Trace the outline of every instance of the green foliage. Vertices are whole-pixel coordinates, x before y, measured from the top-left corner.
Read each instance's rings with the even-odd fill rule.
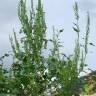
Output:
[[[88,40],[90,29],[90,18],[88,13],[87,19],[87,23],[85,40],[84,51],[80,46],[80,37],[79,18],[79,12],[77,3],[75,1],[74,10],[76,23],[75,21],[73,29],[76,32],[77,36],[75,43],[74,53],[73,54],[68,56],[64,53],[61,54],[60,51],[61,44],[59,40],[59,37],[63,30],[55,31],[55,29],[53,26],[53,38],[49,40],[46,39],[46,26],[44,14],[42,5],[41,0],[38,0],[38,4],[36,9],[34,9],[33,4],[33,0],[31,0],[31,7],[29,15],[26,8],[26,0],[20,0],[18,10],[18,16],[21,23],[21,25],[20,34],[24,36],[19,41],[18,39],[15,30],[14,33],[14,37],[10,36],[10,40],[13,51],[13,63],[10,69],[7,73],[4,73],[1,65],[0,70],[0,93],[10,94],[10,96],[47,96],[50,92],[50,96],[70,96],[74,95],[75,96],[79,95],[79,90],[80,86],[79,81],[79,75],[83,70],[85,66],[85,61],[88,50],[87,46],[88,44]],[[50,51],[50,53],[48,57],[44,56],[42,52],[44,49],[48,51],[47,45],[50,41],[51,42],[53,46]],[[7,77],[6,78],[6,74],[7,74]]]

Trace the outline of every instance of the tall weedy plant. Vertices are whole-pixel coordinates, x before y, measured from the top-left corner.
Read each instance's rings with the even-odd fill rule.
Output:
[[[79,20],[78,5],[76,1],[75,4],[73,7],[75,15],[75,20],[76,20],[74,24],[73,30],[75,31],[77,35],[77,39],[75,41],[75,45],[74,54],[70,55],[67,57],[66,58],[66,54],[63,54],[65,58],[60,59],[60,54],[59,50],[60,46],[59,41],[60,43],[59,38],[59,33],[61,33],[61,29],[57,35],[54,34],[53,39],[53,46],[54,46],[51,56],[49,56],[48,67],[49,65],[49,72],[52,76],[50,77],[54,77],[56,78],[52,84],[50,85],[54,84],[53,85],[55,89],[55,96],[57,92],[57,96],[59,95],[62,96],[70,96],[74,95],[76,96],[80,94],[79,90],[80,86],[79,76],[81,72],[83,72],[86,65],[85,62],[88,51],[88,40],[90,29],[90,21],[89,12],[87,15],[87,21],[86,32],[83,48],[81,47],[80,40],[80,35]],[[57,89],[56,87],[57,85]]]
[[[24,36],[25,37],[21,38],[21,43],[18,42],[17,37],[15,31],[14,34],[14,41],[13,43],[13,39],[11,36],[10,39],[14,55],[14,60],[15,58],[13,65],[12,63],[12,67],[13,77],[15,77],[15,81],[19,83],[15,83],[18,84],[17,89],[16,87],[17,93],[14,93],[21,96],[25,95],[30,96],[28,95],[35,96],[39,96],[41,93],[41,96],[46,88],[45,83],[46,82],[43,77],[45,68],[44,65],[44,58],[42,56],[41,52],[44,47],[44,42],[46,27],[44,14],[43,9],[41,2],[41,0],[38,0],[38,5],[35,12],[33,5],[33,0],[31,0],[31,7],[30,14],[28,15],[26,7],[26,1],[22,0],[20,0],[19,4],[18,13],[19,19],[21,23],[21,27],[20,34],[23,34]]]
[[[74,7],[75,19],[73,30],[77,33],[77,37],[75,41],[75,46],[74,53],[71,55],[67,56],[67,54],[61,53],[60,52],[60,47],[62,47],[62,45],[59,40],[59,35],[64,31],[62,30],[55,31],[55,29],[53,26],[53,39],[47,40],[46,37],[46,27],[45,18],[42,5],[41,0],[38,0],[38,5],[36,9],[32,6],[34,6],[33,0],[29,0],[31,1],[31,7],[30,11],[27,11],[26,4],[26,0],[20,0],[19,2],[18,13],[19,19],[21,23],[21,25],[20,34],[23,36],[20,41],[17,38],[16,32],[14,30],[14,37],[10,36],[10,40],[13,51],[13,61],[14,61],[10,69],[7,74],[7,76],[5,79],[6,73],[5,75],[2,66],[0,68],[0,84],[2,83],[4,85],[2,91],[3,94],[4,92],[6,96],[9,94],[11,96],[61,96],[75,96],[79,95],[79,87],[81,86],[77,86],[79,83],[79,75],[84,69],[85,65],[85,61],[88,51],[88,46],[87,48],[88,43],[88,39],[90,30],[90,18],[88,13],[87,19],[87,23],[85,39],[83,48],[81,48],[80,40],[80,36],[79,19],[78,6],[76,2],[75,3]],[[47,45],[50,41],[53,45],[48,56],[49,57],[45,57],[42,52],[44,49],[48,50]],[[0,93],[1,91],[1,84],[0,86]]]

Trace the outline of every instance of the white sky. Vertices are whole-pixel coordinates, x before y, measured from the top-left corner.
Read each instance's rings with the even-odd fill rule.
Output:
[[[75,37],[75,32],[73,32],[72,28],[74,20],[74,15],[73,10],[74,0],[43,0],[44,11],[46,12],[46,20],[48,29],[47,32],[49,37],[52,31],[52,26],[54,25],[56,29],[59,29],[64,28],[64,33],[61,38],[64,42],[64,51],[68,53],[68,54],[73,52],[74,43]],[[14,28],[16,32],[19,32],[20,24],[17,13],[18,1],[20,0],[1,0],[0,5],[0,56],[6,52],[11,50],[9,39],[9,35],[12,35],[13,29]],[[80,20],[81,34],[85,35],[84,34],[84,33],[86,26],[86,12],[88,11],[90,12],[91,22],[91,29],[89,41],[95,44],[96,44],[96,31],[95,33],[96,27],[95,28],[96,22],[96,0],[77,0],[79,5]],[[87,66],[95,70],[96,68],[95,55],[96,57],[96,47],[89,46],[89,52],[88,57],[86,61],[86,63],[89,65]],[[8,63],[12,61],[11,60],[7,60],[7,65],[8,67]]]

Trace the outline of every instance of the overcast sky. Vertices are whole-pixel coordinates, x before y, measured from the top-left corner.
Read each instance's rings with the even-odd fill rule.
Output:
[[[46,12],[46,21],[48,29],[47,31],[47,33],[49,37],[52,31],[52,26],[55,26],[57,30],[58,29],[64,28],[64,33],[61,38],[64,42],[64,51],[68,53],[68,54],[73,52],[75,36],[76,36],[72,29],[73,24],[74,20],[74,15],[73,10],[74,0],[43,0],[44,11]],[[14,28],[17,33],[19,32],[20,24],[17,13],[18,3],[19,0],[1,0],[0,5],[0,55],[4,54],[6,52],[11,50],[9,39],[9,35],[12,35],[13,29]],[[84,33],[86,26],[86,12],[88,11],[90,12],[91,22],[91,30],[90,35],[89,42],[94,42],[92,43],[96,44],[96,31],[95,33],[96,27],[95,28],[96,22],[96,0],[77,0],[79,5],[80,20],[80,24],[82,35]],[[95,69],[96,69],[96,64],[95,60],[96,52],[96,47],[89,46],[89,52],[88,57],[86,61],[86,62],[90,68]],[[10,61],[9,59],[8,63]],[[27,0],[29,1],[31,0]]]

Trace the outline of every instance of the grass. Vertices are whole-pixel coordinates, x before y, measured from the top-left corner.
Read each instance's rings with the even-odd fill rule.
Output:
[[[8,57],[10,55],[5,55],[0,59],[2,63],[0,67],[0,92],[1,94],[5,94],[4,96],[8,96],[6,94],[10,94],[10,96],[47,96],[50,92],[50,96],[79,96],[79,89],[81,84],[79,81],[79,74],[83,71],[86,66],[85,62],[88,51],[88,40],[90,29],[90,17],[88,12],[87,17],[86,34],[85,36],[83,48],[80,45],[80,37],[79,16],[79,11],[77,2],[76,1],[73,7],[74,11],[75,21],[73,27],[74,32],[77,34],[77,39],[76,37],[75,44],[74,53],[71,55],[67,56],[67,54],[61,53],[60,52],[60,45],[62,45],[59,40],[59,35],[64,31],[62,30],[56,31],[54,27],[53,28],[53,38],[49,40],[46,39],[46,32],[47,28],[45,20],[45,16],[43,11],[43,7],[41,1],[42,0],[38,0],[38,4],[35,10],[33,6],[34,5],[33,0],[29,0],[31,1],[31,5],[30,14],[28,14],[26,7],[26,1],[22,0],[19,1],[18,12],[18,16],[21,23],[21,28],[19,33],[22,35],[23,33],[23,37],[19,40],[17,38],[15,30],[14,33],[14,37],[10,36],[10,40],[13,51],[13,63],[9,71],[4,70],[2,66],[3,66],[3,61],[4,57]],[[53,46],[50,51],[50,53],[47,58],[43,55],[42,50],[48,50],[47,45],[50,42]]]

